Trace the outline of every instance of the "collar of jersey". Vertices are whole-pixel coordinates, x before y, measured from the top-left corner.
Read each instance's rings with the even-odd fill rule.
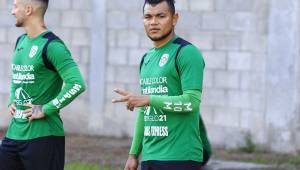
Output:
[[[36,36],[32,38],[29,37],[27,33],[26,35],[26,37],[29,41],[33,41],[39,38],[49,32],[51,31],[47,30],[43,32]]]
[[[159,50],[163,49],[168,46],[172,43],[173,43],[174,40],[178,38],[178,37],[176,34],[174,37],[165,44],[162,46],[158,48],[154,48],[154,50]]]

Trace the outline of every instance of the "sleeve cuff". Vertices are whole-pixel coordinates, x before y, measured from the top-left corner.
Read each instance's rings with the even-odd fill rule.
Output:
[[[131,148],[129,152],[129,155],[136,155],[134,156],[138,157],[140,153],[140,149],[138,148]]]

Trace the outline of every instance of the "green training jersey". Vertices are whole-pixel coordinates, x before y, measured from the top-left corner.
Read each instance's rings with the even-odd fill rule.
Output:
[[[202,153],[203,148],[199,130],[199,107],[194,110],[189,102],[185,103],[179,102],[175,103],[169,102],[165,102],[163,108],[156,108],[151,105],[145,108],[144,115],[144,134],[142,150],[142,161],[153,160],[164,160],[168,161],[173,160],[191,160],[201,162],[203,158]],[[184,40],[175,36],[173,39],[163,46],[159,48],[152,48],[144,57],[141,67],[140,77],[141,91],[142,95],[155,95],[178,96],[183,94],[183,91],[190,90],[198,90],[202,91],[203,72],[204,66],[204,61],[200,52],[196,47]],[[176,53],[180,46],[182,46],[177,58],[175,60]]]
[[[9,104],[15,103],[16,107],[15,113],[9,125],[6,136],[8,138],[18,140],[27,140],[47,136],[64,136],[64,130],[62,121],[59,114],[59,110],[68,104],[77,96],[85,90],[85,85],[77,65],[72,58],[70,52],[61,40],[49,31],[47,31],[33,38],[29,37],[25,34],[20,37],[16,45],[15,51],[12,60],[12,77]],[[45,118],[34,120],[30,123],[24,113],[24,109],[29,109],[24,105],[28,103],[36,105],[42,105],[42,111],[46,114]],[[54,71],[46,67],[42,56],[44,47],[49,40],[50,43],[49,44],[46,53],[47,61],[52,64]],[[50,39],[54,40],[50,42]]]

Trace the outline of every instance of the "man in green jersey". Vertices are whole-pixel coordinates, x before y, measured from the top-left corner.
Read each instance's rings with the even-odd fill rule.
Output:
[[[135,131],[129,157],[125,166],[125,170],[136,170],[138,166],[138,156],[142,151],[142,170],[199,170],[208,159],[211,153],[210,145],[207,139],[206,132],[202,121],[199,115],[200,111],[199,107],[202,90],[203,72],[205,64],[201,54],[197,48],[188,42],[175,35],[174,30],[179,15],[175,13],[174,0],[145,0],[143,11],[145,32],[153,42],[154,47],[145,54],[141,62],[140,69],[140,83],[142,95],[137,95],[116,88],[115,92],[121,95],[121,98],[112,100],[114,103],[119,102],[125,102],[130,111],[139,106]]]
[[[5,137],[0,147],[0,170],[64,170],[65,142],[63,123],[58,112],[85,90],[85,84],[77,65],[73,60],[70,52],[62,41],[44,26],[44,15],[48,6],[48,0],[14,0],[12,12],[16,19],[16,27],[23,27],[26,33],[18,38],[12,60],[12,77],[9,104],[9,110],[12,117]]]

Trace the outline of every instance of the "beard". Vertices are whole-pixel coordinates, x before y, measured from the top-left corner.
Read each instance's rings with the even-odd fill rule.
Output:
[[[18,27],[23,27],[23,23],[16,23],[15,26]]]
[[[24,22],[20,20],[16,20],[15,26],[18,27],[23,27],[24,26]]]
[[[166,38],[173,32],[173,28],[171,28],[167,33],[159,37],[152,37],[148,34],[147,36],[153,41],[160,41]]]

